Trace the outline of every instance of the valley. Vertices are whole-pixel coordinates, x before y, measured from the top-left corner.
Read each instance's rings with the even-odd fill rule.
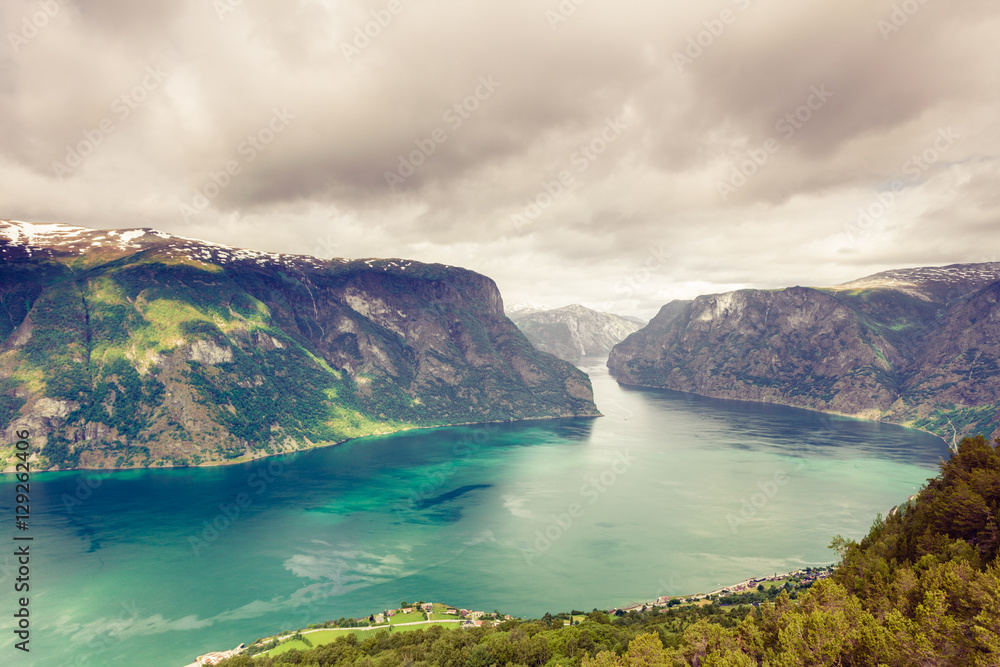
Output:
[[[989,265],[895,271],[832,288],[739,291],[668,303],[647,326],[576,305],[507,319],[499,289],[489,278],[464,269],[399,260],[326,260],[239,250],[142,229],[125,232],[8,222],[2,231],[0,301],[9,316],[0,353],[0,406],[7,430],[32,432],[32,533],[48,547],[32,552],[32,566],[49,578],[35,585],[58,616],[42,614],[32,630],[44,637],[37,664],[62,664],[71,659],[177,665],[253,637],[265,660],[360,633],[381,623],[396,633],[438,632],[421,624],[467,626],[468,632],[512,630],[515,619],[467,619],[386,614],[400,598],[416,594],[534,619],[549,627],[594,606],[635,623],[654,623],[651,606],[667,606],[670,627],[682,629],[709,612],[736,620],[747,601],[765,601],[816,581],[832,535],[861,536],[876,514],[896,510],[919,490],[959,435],[994,423],[997,266]],[[577,620],[602,624],[601,611]],[[12,470],[16,451],[7,450],[4,464]]]
[[[912,495],[949,452],[939,438],[899,427],[773,405],[712,399],[666,390],[623,387],[610,378],[602,356],[582,361],[605,417],[484,424],[408,431],[225,466],[36,473],[32,479],[33,536],[45,549],[32,554],[39,600],[46,600],[33,625],[39,648],[31,653],[40,667],[86,658],[93,664],[111,664],[126,657],[139,667],[189,664],[193,657],[324,620],[357,617],[417,599],[448,601],[473,609],[535,619],[564,610],[623,608],[636,601],[714,591],[749,578],[829,564],[832,554],[826,547],[832,535],[861,536],[875,517]],[[0,477],[0,512],[12,512],[12,477]],[[788,478],[768,496],[760,489],[779,472]],[[633,465],[611,478],[620,454],[635,460]],[[570,526],[562,516],[574,504],[581,506]],[[236,513],[242,493],[253,499]]]

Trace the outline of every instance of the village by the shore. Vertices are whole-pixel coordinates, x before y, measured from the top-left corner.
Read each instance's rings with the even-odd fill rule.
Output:
[[[395,627],[440,624],[452,624],[456,627],[469,628],[497,625],[505,621],[515,619],[511,615],[465,609],[441,603],[424,603],[373,613],[368,616],[348,620],[353,624],[347,627],[334,625],[336,621],[330,621],[319,627],[295,632],[288,632],[259,640],[250,645],[271,644],[279,645],[283,641],[333,629],[348,629],[359,632],[390,630]],[[793,580],[802,585],[808,586],[816,581],[830,576],[833,567],[801,569],[786,573],[750,578],[735,584],[706,593],[676,596],[662,595],[650,601],[630,603],[622,607],[612,607],[604,611],[613,616],[645,611],[655,607],[663,611],[674,606],[688,604],[704,604],[732,595],[757,591],[759,587]],[[198,667],[217,664],[230,657],[244,653],[249,648],[245,643],[227,651],[211,652],[197,657],[196,661],[185,667]],[[393,621],[400,618],[410,619],[422,613],[424,620]]]
[[[334,630],[348,630],[358,632],[378,631],[410,626],[440,624],[452,624],[456,627],[471,628],[487,625],[497,625],[504,621],[514,619],[511,615],[465,609],[439,603],[422,603],[414,605],[375,613],[368,616],[348,620],[352,625],[338,626],[336,621],[329,621],[322,626],[300,631],[283,633],[256,641],[251,646],[262,644],[277,643],[297,637],[305,637],[312,633]],[[245,644],[241,644],[233,649],[208,653],[197,657],[195,662],[185,667],[198,667],[206,665],[216,665],[227,658],[244,653],[249,647]],[[408,620],[394,623],[394,619],[403,618],[410,619],[417,615],[423,615],[423,620]]]
[[[774,583],[795,579],[803,585],[809,586],[817,580],[829,577],[832,572],[832,566],[822,568],[805,568],[782,574],[776,573],[772,575],[751,578],[730,586],[718,589],[711,592],[688,595],[674,596],[663,595],[651,601],[641,602],[634,602],[620,608],[612,608],[607,610],[608,615],[614,615],[620,611],[626,613],[633,611],[639,612],[654,607],[664,608],[679,604],[695,604],[700,602],[713,600],[729,595],[734,595],[756,591],[759,586]]]

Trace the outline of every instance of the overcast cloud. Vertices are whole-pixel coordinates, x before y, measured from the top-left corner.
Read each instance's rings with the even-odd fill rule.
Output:
[[[993,0],[718,0],[712,2],[577,0],[285,0],[7,0],[0,5],[0,122],[0,217],[117,229],[143,226],[242,247],[332,257],[399,257],[464,266],[495,278],[508,303],[581,304],[648,317],[668,300],[743,287],[834,284],[893,267],[999,260],[1000,190],[997,185],[1000,6]]]

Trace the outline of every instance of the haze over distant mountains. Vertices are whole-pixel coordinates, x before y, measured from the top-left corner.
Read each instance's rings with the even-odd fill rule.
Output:
[[[523,305],[508,310],[508,316],[521,330],[537,349],[553,354],[566,361],[575,362],[588,355],[607,355],[616,344],[632,333],[640,329],[643,323],[616,315],[594,311],[579,304],[575,304],[556,309],[545,309],[539,306]]]
[[[102,231],[64,225],[0,221],[0,426],[11,444],[13,430],[30,429],[37,468],[122,467],[231,461],[413,427],[530,418],[597,415],[588,376],[573,366],[536,350],[504,314],[501,296],[492,279],[461,268],[396,259],[330,260],[243,250],[143,229]],[[12,466],[13,449],[1,450],[4,468]]]
[[[1000,435],[1000,284],[1000,262],[887,271],[831,288],[792,287],[781,290],[744,290],[667,303],[648,325],[614,347],[607,364],[621,384],[668,388],[722,398],[773,402],[920,427],[951,441],[966,434]]]

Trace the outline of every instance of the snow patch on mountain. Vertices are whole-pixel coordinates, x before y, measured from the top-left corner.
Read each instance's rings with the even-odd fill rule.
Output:
[[[832,287],[831,289],[838,290],[892,289],[926,300],[933,300],[940,297],[942,291],[955,292],[955,296],[974,291],[1000,280],[1000,261],[974,264],[957,264],[940,267],[925,267],[890,270]]]
[[[96,230],[56,223],[34,223],[12,220],[0,220],[0,239],[6,239],[9,243],[0,243],[0,256],[6,257],[11,246],[16,246],[29,257],[39,250],[46,251],[53,256],[57,254],[80,254],[106,248],[125,253],[132,251],[139,252],[156,247],[169,256],[210,263],[251,262],[261,266],[276,264],[307,264],[319,267],[328,266],[330,262],[347,263],[346,259],[325,260],[303,255],[290,255],[236,248],[213,242],[178,236],[147,228],[134,229]]]

